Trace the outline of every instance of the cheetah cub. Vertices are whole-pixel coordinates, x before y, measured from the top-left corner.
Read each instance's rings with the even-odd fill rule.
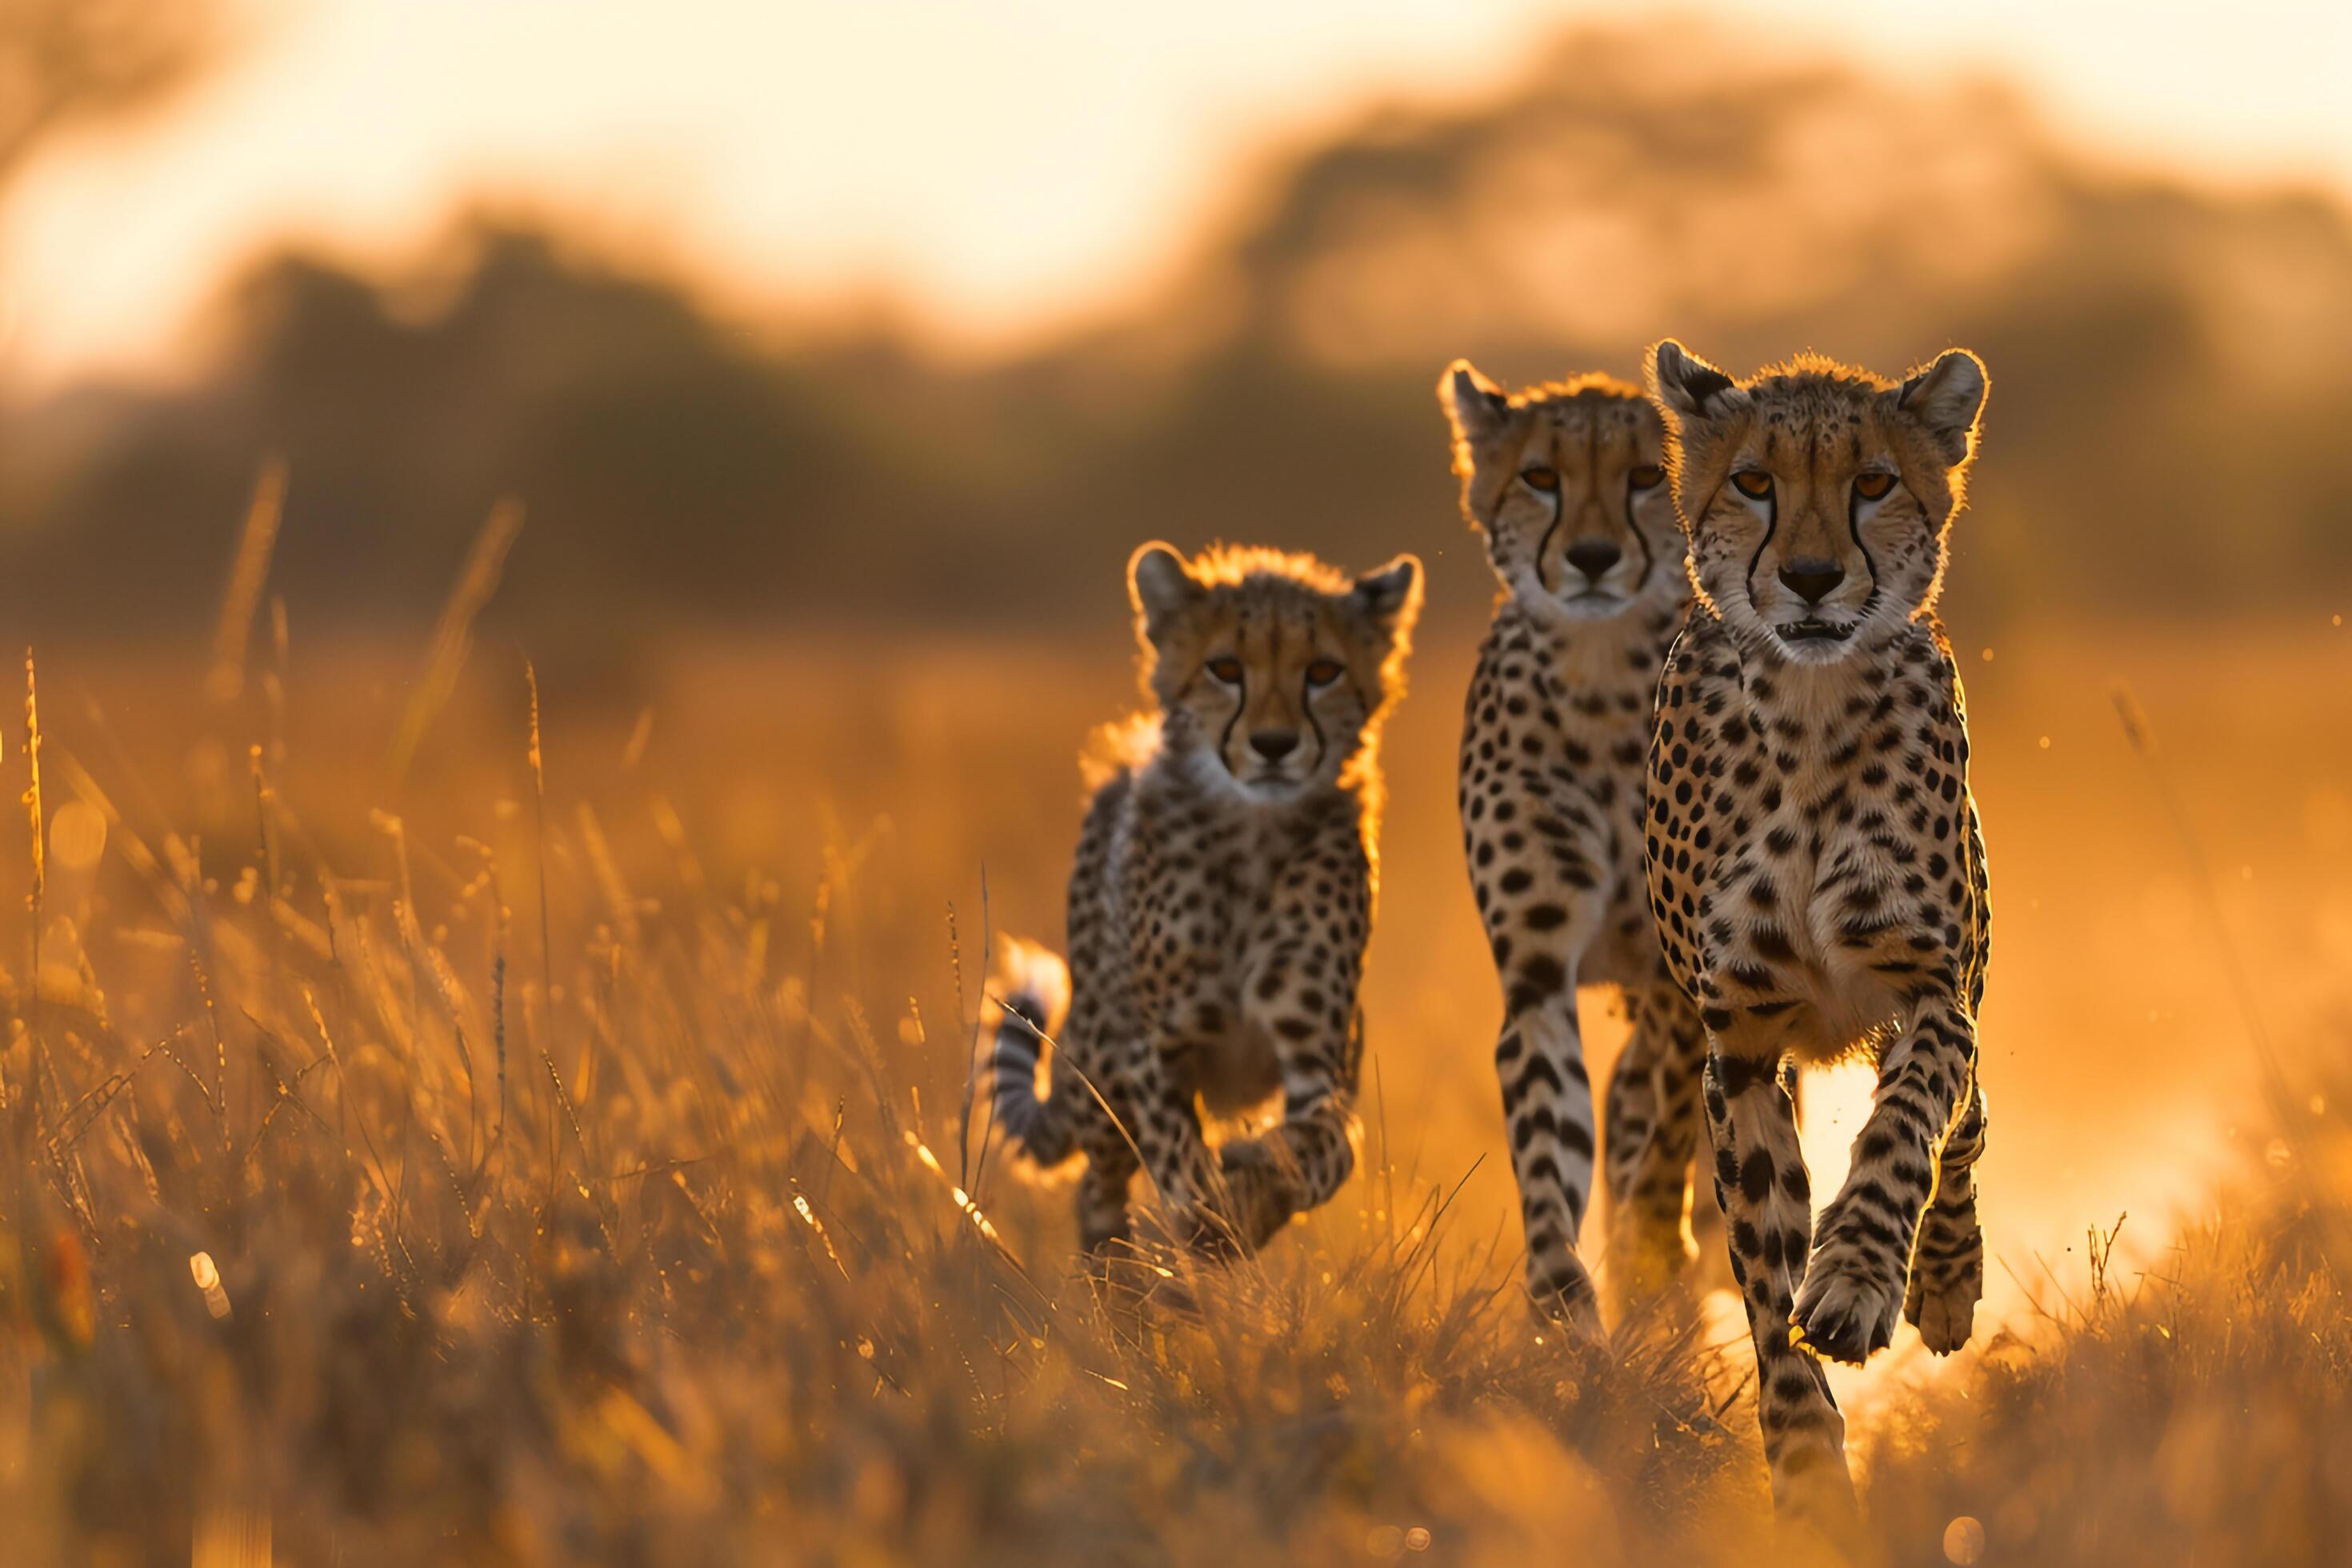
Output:
[[[1599,1327],[1591,1279],[1575,1248],[1591,1184],[1596,1146],[1592,1098],[1578,1021],[1579,985],[1619,986],[1633,1027],[1607,1087],[1605,1180],[1612,1198],[1609,1276],[1625,1300],[1655,1291],[1678,1273],[1691,1253],[1686,1225],[1690,1170],[1699,1134],[1702,1035],[1697,1016],[1667,971],[1646,903],[1642,858],[1643,777],[1657,674],[1689,598],[1683,537],[1665,480],[1662,421],[1637,389],[1600,374],[1507,395],[1462,361],[1442,378],[1438,394],[1452,424],[1465,515],[1483,537],[1502,592],[1468,691],[1458,798],[1471,879],[1505,997],[1496,1060],[1524,1219],[1527,1285],[1538,1309],[1592,1332]]]
[[[1039,1166],[1086,1158],[1076,1192],[1080,1242],[1091,1255],[1130,1235],[1129,1186],[1140,1158],[1179,1237],[1213,1251],[1255,1251],[1295,1215],[1327,1202],[1352,1171],[1360,1035],[1357,992],[1376,891],[1380,726],[1397,696],[1423,588],[1420,563],[1409,555],[1353,581],[1309,556],[1222,545],[1189,562],[1162,543],[1136,552],[1129,574],[1150,713],[1104,731],[1067,897],[1068,965],[1024,945],[999,984],[1003,1005],[991,1058],[994,1121]],[[1208,1145],[1202,1117],[1248,1114],[1279,1090],[1282,1120],[1268,1131]],[[1037,1093],[1041,1033],[1055,1043],[1048,1093]]]
[[[1650,754],[1645,855],[1653,909],[1674,974],[1699,1009],[1708,1042],[1704,1098],[1721,1205],[1759,1359],[1759,1405],[1776,1498],[1800,1505],[1850,1500],[1839,1415],[1815,1354],[1857,1363],[1890,1342],[1899,1312],[1939,1354],[1966,1342],[1981,1285],[1982,1252],[1971,1173],[1986,1136],[1975,1027],[1990,943],[1986,859],[1967,777],[1968,740],[1960,679],[1934,610],[1989,384],[1980,361],[1957,349],[1896,384],[1810,355],[1738,383],[1668,339],[1653,354],[1654,388],[1672,427],[1669,467],[1689,540],[1696,601],[1661,680]],[[1780,1068],[1784,1057],[1821,1062],[1860,1048],[1875,1058],[1878,1085],[1843,1187],[1813,1226],[1807,1175]]]

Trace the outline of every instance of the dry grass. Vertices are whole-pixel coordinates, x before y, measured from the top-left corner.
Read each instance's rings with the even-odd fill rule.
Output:
[[[1647,1553],[1720,1510],[1718,1474],[1734,1454],[1705,1357],[1670,1332],[1620,1359],[1547,1344],[1500,1284],[1511,1261],[1449,1223],[1441,1183],[1396,1165],[1378,1131],[1349,1203],[1255,1267],[1189,1278],[1192,1306],[1141,1303],[1068,1273],[1056,1207],[1015,1196],[1003,1235],[988,1212],[1004,1188],[982,1129],[961,1170],[956,1103],[981,958],[938,919],[877,931],[865,907],[875,842],[829,841],[814,885],[793,896],[758,875],[723,877],[660,795],[635,792],[662,854],[625,862],[599,802],[546,803],[535,704],[505,760],[506,791],[371,811],[352,794],[313,814],[264,742],[247,771],[243,816],[203,835],[145,825],[120,803],[147,793],[86,757],[172,753],[92,714],[48,737],[48,771],[73,791],[73,867],[52,858],[38,988],[10,976],[4,1281],[13,1335],[0,1362],[0,1469],[19,1545],[37,1557],[301,1561],[1158,1560],[1409,1552],[1417,1528],[1464,1552],[1507,1558],[1570,1532],[1605,1560]],[[875,1005],[874,973],[904,973],[944,1004]],[[260,706],[207,716],[199,731],[267,714]]]
[[[1900,1522],[1975,1518],[1989,1542],[1984,1562],[2061,1564],[2111,1562],[2262,1564],[2337,1562],[2352,1534],[2352,1321],[2342,1284],[2352,1249],[2352,1050],[2310,1081],[2309,1099],[2282,1119],[2258,1170],[2227,1187],[2207,1216],[2164,1247],[2145,1271],[2123,1271],[2110,1257],[2114,1235],[2094,1233],[2083,1277],[2044,1281],[2038,1316],[1999,1337],[1961,1384],[1885,1425],[1871,1501],[1900,1562],[1939,1562],[1930,1531],[1904,1531]]]
[[[992,929],[1051,935],[1076,796],[1069,748],[1119,697],[1121,671],[1042,649],[879,657],[688,649],[630,675],[526,668],[489,640],[457,679],[469,626],[443,627],[419,702],[395,679],[415,658],[357,647],[295,653],[275,605],[268,648],[203,703],[201,663],[143,653],[44,655],[39,973],[8,966],[0,1159],[0,1497],[26,1559],[341,1562],[1362,1560],[1751,1561],[1769,1538],[1737,1337],[1663,1324],[1615,1357],[1544,1342],[1512,1293],[1517,1240],[1486,1064],[1490,1001],[1445,811],[1454,670],[1436,657],[1391,741],[1392,803],[1362,1173],[1253,1267],[1189,1278],[1191,1307],[1099,1292],[1070,1269],[1065,1194],[1024,1185],[958,1113]],[[2143,942],[2124,968],[2098,921],[2209,943],[2119,815],[2163,828],[2163,810],[2112,789],[2091,808],[2139,872],[2080,906],[2081,858],[2107,854],[2066,785],[2029,780],[2090,738],[2030,689],[1988,703],[1979,750],[2010,943],[1988,1024],[1997,1131],[1986,1178],[1996,1252],[2033,1286],[1979,1321],[1989,1349],[1932,1373],[1898,1352],[1855,1422],[1888,1557],[1940,1562],[1948,1521],[1979,1519],[1990,1561],[2320,1561],[2352,1531],[2351,1342],[2335,1279],[2352,1212],[2352,1090],[2291,1059],[2292,1092],[2221,1099],[2232,1009],[2221,971]],[[2218,843],[2219,918],[2327,925],[2342,880],[2328,780],[2286,780],[2318,838]],[[2032,1251],[2126,1195],[2202,1190],[2233,1114],[2256,1155],[2201,1229],[2137,1206],[2123,1254],[2035,1270]],[[2115,1149],[2173,1138],[2168,1187],[2129,1187]],[[2188,816],[2218,812],[2206,747],[2179,765]],[[2116,1125],[2084,1126],[2079,1094],[2105,1073]],[[2129,994],[2134,1006],[2103,1035],[2068,1011]],[[2308,883],[2293,898],[2251,880],[2302,856]],[[2177,718],[2181,683],[2139,669],[2149,706]],[[4,950],[32,959],[29,909]],[[0,853],[32,874],[21,825]]]

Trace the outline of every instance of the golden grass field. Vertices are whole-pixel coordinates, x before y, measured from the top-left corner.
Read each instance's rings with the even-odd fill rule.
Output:
[[[429,645],[315,641],[264,609],[250,647],[38,650],[39,790],[0,836],[25,891],[6,922],[0,1475],[13,1561],[293,1563],[1758,1562],[1803,1555],[1771,1534],[1738,1330],[1710,1302],[1595,1352],[1544,1338],[1515,1295],[1517,1218],[1488,1055],[1499,1007],[1454,846],[1452,748],[1478,605],[1433,613],[1385,752],[1391,789],[1370,988],[1364,1160],[1340,1197],[1244,1267],[1195,1279],[1191,1311],[1099,1300],[1073,1270],[1067,1201],[967,1143],[959,1116],[991,947],[1003,932],[1057,940],[1083,734],[1134,700],[1127,650],[1025,642],[677,642],[619,672],[591,658],[527,672],[520,649],[469,632],[465,595]],[[1983,1030],[1995,1131],[1980,1183],[1994,1266],[1970,1349],[1932,1365],[1909,1331],[1867,1372],[1842,1375],[1874,1545],[1890,1563],[2320,1562],[2352,1542],[2352,1341],[2339,1284],[2352,1254],[2352,1060],[2342,981],[2352,955],[2352,732],[2312,723],[2308,689],[2352,690],[2352,633],[2322,625],[2053,632],[1964,650],[2000,921]],[[1816,1191],[1832,1191],[1857,1090],[1834,1074],[1807,1100]],[[8,791],[30,785],[25,725],[8,723]],[[2119,684],[2153,744],[2126,735]]]

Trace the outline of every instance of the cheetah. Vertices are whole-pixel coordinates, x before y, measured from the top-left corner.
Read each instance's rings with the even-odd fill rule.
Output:
[[[1651,355],[1653,387],[1670,426],[1667,468],[1688,534],[1695,603],[1663,672],[1649,755],[1645,855],[1652,907],[1674,975],[1699,1010],[1708,1043],[1702,1095],[1732,1257],[1757,1350],[1759,1417],[1776,1500],[1797,1511],[1851,1516],[1843,1423],[1816,1356],[1857,1363],[1889,1343],[1901,1313],[1935,1353],[1950,1353],[1969,1338],[1983,1268],[1972,1171],[1986,1142],[1976,1026],[1989,953],[1988,882],[1982,838],[1969,785],[1962,685],[1935,609],[1989,386],[1981,361],[1956,348],[1896,384],[1810,354],[1738,383],[1667,339]],[[1816,1226],[1781,1064],[1785,1058],[1820,1063],[1855,1050],[1875,1058],[1877,1088],[1844,1184]]]
[[[1066,904],[1070,964],[1024,944],[1000,981],[1002,1009],[990,1060],[994,1123],[1039,1167],[1085,1160],[1076,1185],[1079,1241],[1091,1258],[1132,1237],[1129,1190],[1139,1165],[1150,1174],[1175,1238],[1213,1253],[1255,1252],[1292,1217],[1328,1201],[1353,1170],[1361,1025],[1356,997],[1377,894],[1380,728],[1401,692],[1423,573],[1410,554],[1354,580],[1307,555],[1221,545],[1190,561],[1157,542],[1135,552],[1128,574],[1150,710],[1099,736]],[[1280,1091],[1279,1123],[1209,1147],[1202,1119],[1245,1117]],[[1041,1039],[1054,1043],[1047,1092],[1038,1093]]]
[[[1539,1311],[1596,1335],[1600,1328],[1591,1279],[1576,1249],[1596,1154],[1593,1098],[1579,1030],[1579,986],[1618,986],[1633,1026],[1606,1088],[1604,1180],[1612,1198],[1608,1271],[1621,1309],[1670,1283],[1693,1252],[1687,1224],[1691,1173],[1699,1135],[1703,1034],[1696,1013],[1667,970],[1647,903],[1642,860],[1643,781],[1657,674],[1689,600],[1684,539],[1664,478],[1663,422],[1639,389],[1600,374],[1507,394],[1460,360],[1440,380],[1466,520],[1480,532],[1502,590],[1469,687],[1460,760],[1459,808],[1473,889],[1504,995],[1496,1059],[1524,1225],[1526,1285]]]

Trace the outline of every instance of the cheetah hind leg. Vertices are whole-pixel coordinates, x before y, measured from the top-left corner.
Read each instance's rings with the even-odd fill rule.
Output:
[[[1690,1201],[1693,1159],[1705,1131],[1699,1096],[1706,1055],[1704,1032],[1696,1015],[1669,982],[1627,996],[1633,1032],[1610,1077],[1604,1121],[1604,1173],[1612,1200],[1608,1271],[1619,1319],[1629,1320],[1677,1287],[1696,1254],[1691,1226],[1695,1205]]]
[[[1937,1192],[1924,1217],[1913,1259],[1904,1310],[1931,1352],[1948,1355],[1968,1342],[1972,1331],[1974,1308],[1982,1294],[1983,1241],[1976,1205],[1972,1166],[1982,1149],[1986,1125],[1985,1100],[1979,1088],[1941,1153]]]

